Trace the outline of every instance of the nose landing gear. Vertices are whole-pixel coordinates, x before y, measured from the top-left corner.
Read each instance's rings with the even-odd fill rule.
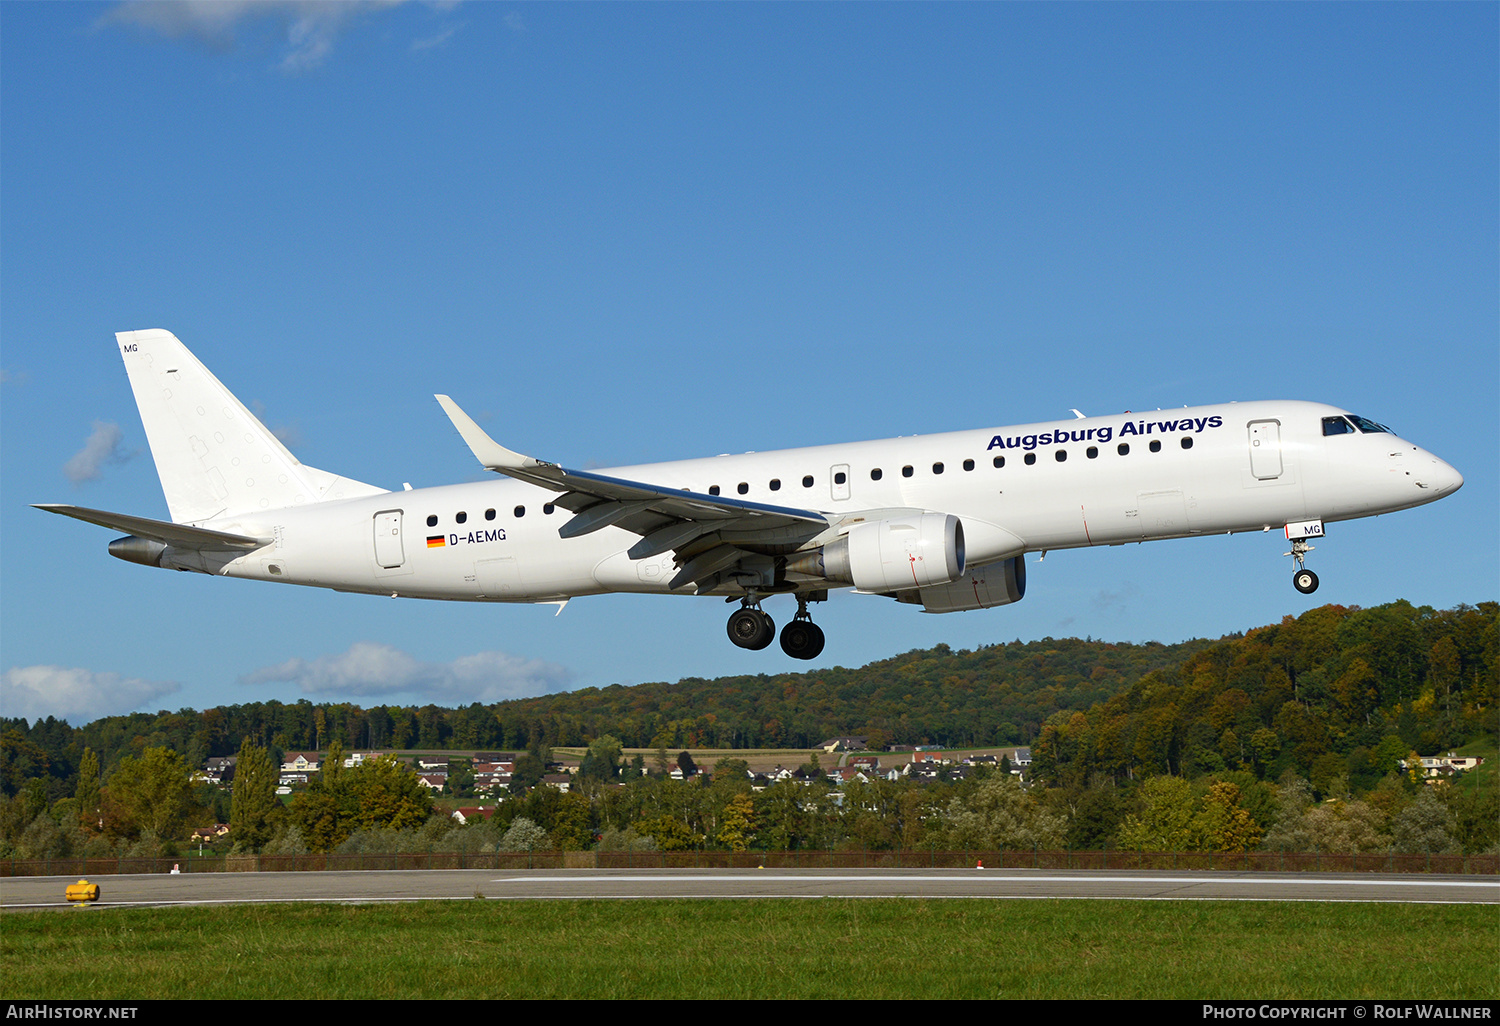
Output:
[[[1302,594],[1311,594],[1316,591],[1319,585],[1319,580],[1316,574],[1304,566],[1305,554],[1313,548],[1304,538],[1292,539],[1292,551],[1284,554],[1293,556],[1298,566],[1293,576],[1293,584],[1295,589]]]

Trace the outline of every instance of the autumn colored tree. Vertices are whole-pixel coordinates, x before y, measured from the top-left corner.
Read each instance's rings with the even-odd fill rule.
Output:
[[[1233,783],[1221,781],[1211,785],[1197,826],[1197,832],[1203,846],[1208,850],[1218,852],[1243,852],[1255,849],[1262,839],[1262,830],[1251,814],[1240,806],[1240,788]]]
[[[721,815],[718,841],[720,845],[734,852],[744,852],[753,838],[755,825],[754,806],[750,796],[742,793],[732,798],[725,807]]]

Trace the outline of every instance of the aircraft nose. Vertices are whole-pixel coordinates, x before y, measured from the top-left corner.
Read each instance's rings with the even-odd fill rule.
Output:
[[[1439,458],[1429,455],[1430,465],[1420,476],[1419,484],[1432,489],[1438,497],[1447,495],[1458,490],[1465,483],[1462,475],[1452,466]]]

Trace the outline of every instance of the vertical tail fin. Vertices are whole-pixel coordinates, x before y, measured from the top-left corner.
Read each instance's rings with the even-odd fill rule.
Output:
[[[381,493],[381,489],[301,464],[172,333],[159,329],[119,332],[116,336],[172,518],[177,523],[197,523],[229,515]]]

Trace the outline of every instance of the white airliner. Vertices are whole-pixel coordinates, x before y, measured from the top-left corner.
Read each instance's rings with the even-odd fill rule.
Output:
[[[1248,402],[1070,420],[617,468],[604,473],[570,469],[511,451],[493,440],[446,395],[436,398],[480,464],[504,479],[393,492],[303,465],[169,332],[155,328],[116,335],[163,487],[172,522],[57,504],[36,507],[129,533],[109,544],[111,555],[148,566],[412,598],[564,604],[575,596],[616,592],[713,595],[740,602],[727,624],[734,645],[762,650],[777,633],[761,602],[780,593],[794,597],[798,612],[779,634],[782,648],[791,657],[814,659],[825,643],[807,608],[840,586],[919,605],[929,612],[973,610],[1016,602],[1026,593],[1025,553],[1276,528],[1291,541],[1295,588],[1310,594],[1319,584],[1303,557],[1327,524],[1430,503],[1457,490],[1464,480],[1452,466],[1373,421],[1327,405],[1298,401]]]

